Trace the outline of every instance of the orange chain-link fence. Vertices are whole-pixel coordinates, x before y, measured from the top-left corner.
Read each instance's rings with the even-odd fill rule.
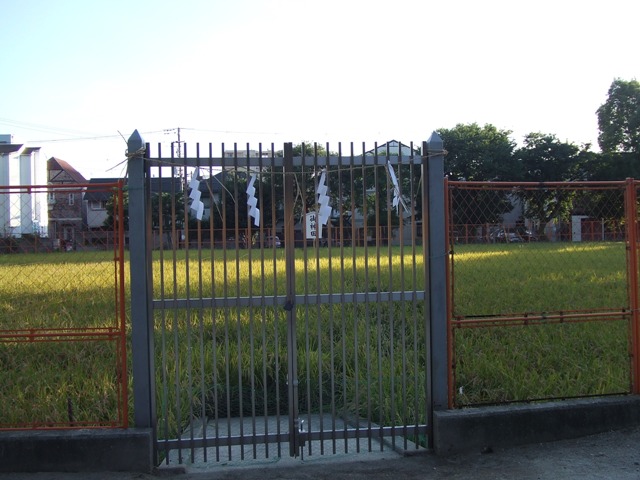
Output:
[[[636,183],[632,180],[625,182],[595,183],[545,183],[447,182],[448,302],[450,381],[450,406],[460,406],[627,393],[638,391],[638,295]]]
[[[118,427],[127,426],[127,382],[124,284],[123,185],[119,182],[104,184],[0,187],[0,217],[4,220],[0,237],[0,382],[0,429]]]

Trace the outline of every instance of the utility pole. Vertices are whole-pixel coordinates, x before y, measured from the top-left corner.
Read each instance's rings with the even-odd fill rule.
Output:
[[[174,151],[174,144],[178,143],[175,151],[176,155],[176,158],[181,158],[181,144],[184,143],[181,139],[181,127],[176,127],[178,128],[173,128],[164,130],[164,133],[167,134],[177,133],[177,142],[171,142],[172,152]],[[178,165],[176,170],[178,178],[182,178],[182,166]],[[186,183],[186,170],[184,180]]]
[[[181,129],[182,128],[178,127],[177,128],[165,129],[163,133],[168,134],[176,133],[177,135],[177,142],[172,142],[171,141],[172,149],[173,151],[173,146],[177,143],[176,154],[177,158],[181,158],[181,144],[184,143],[181,139]]]

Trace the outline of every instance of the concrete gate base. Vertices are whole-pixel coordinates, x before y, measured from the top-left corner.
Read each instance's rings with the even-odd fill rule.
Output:
[[[503,447],[568,439],[640,425],[640,396],[623,396],[570,400],[522,405],[512,405],[451,410],[434,412],[434,449],[436,454],[443,455],[466,452],[494,447]]]

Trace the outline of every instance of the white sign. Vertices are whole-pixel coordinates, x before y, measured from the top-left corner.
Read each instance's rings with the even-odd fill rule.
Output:
[[[318,223],[318,217],[316,212],[311,212],[306,214],[306,238],[313,240],[322,238],[322,225]],[[319,225],[320,229],[317,229]]]

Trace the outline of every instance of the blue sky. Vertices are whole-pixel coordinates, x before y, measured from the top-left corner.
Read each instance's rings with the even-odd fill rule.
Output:
[[[87,177],[121,176],[125,141],[135,128],[151,143],[176,141],[175,127],[181,127],[181,138],[189,143],[200,142],[252,144],[273,142],[278,149],[287,141],[353,142],[424,141],[434,129],[475,122],[513,131],[516,142],[529,132],[551,133],[577,144],[597,141],[597,110],[614,78],[640,79],[637,26],[640,4],[637,0],[611,0],[604,2],[553,0],[526,2],[505,0],[389,1],[365,0],[183,0],[179,1],[147,0],[0,0],[3,69],[0,78],[0,133],[14,134],[14,142],[42,147],[43,160],[53,155],[68,161]]]

